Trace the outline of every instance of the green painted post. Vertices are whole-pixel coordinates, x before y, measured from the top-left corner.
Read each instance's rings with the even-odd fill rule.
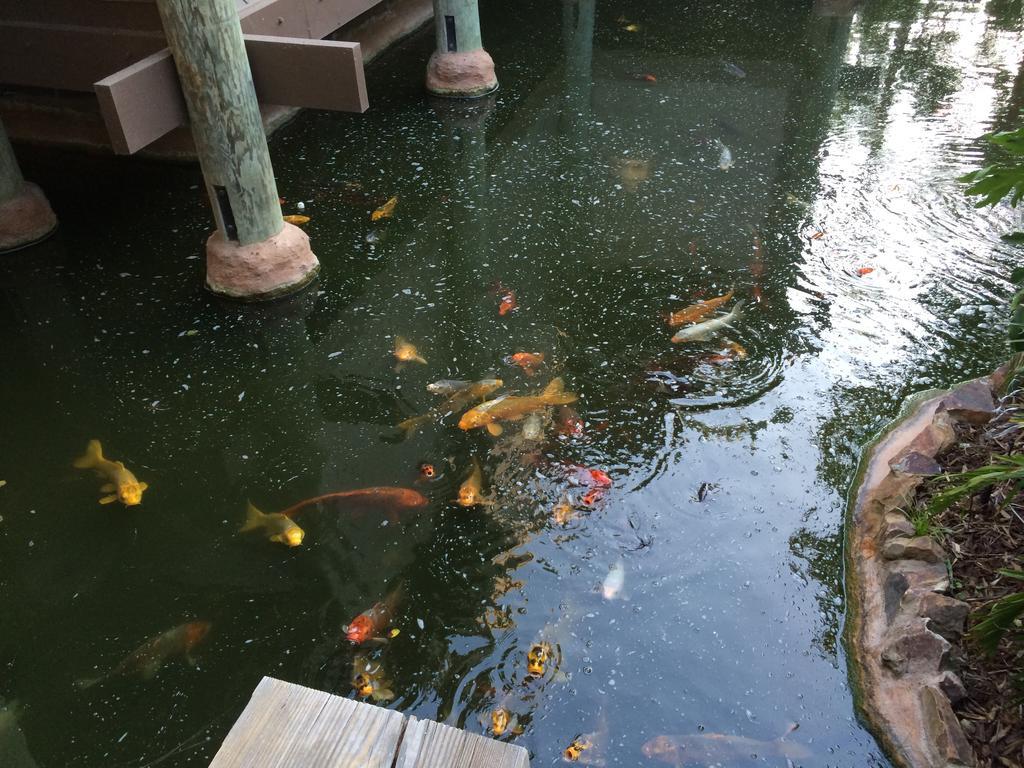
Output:
[[[2,123],[0,123],[0,204],[12,198],[21,191],[24,184],[24,180]]]
[[[482,45],[477,0],[433,0],[435,25],[436,49],[428,64],[426,83],[428,91],[435,95],[460,98],[475,98],[488,94],[498,87],[493,61]]]
[[[53,232],[57,224],[56,218],[44,194],[38,186],[24,180],[2,122],[0,122],[0,253],[16,250],[38,242]]]
[[[193,137],[218,229],[207,242],[207,286],[216,293],[247,300],[272,298],[297,290],[312,281],[319,267],[304,233],[283,221],[269,153],[234,0],[157,0],[157,5],[188,108]]]

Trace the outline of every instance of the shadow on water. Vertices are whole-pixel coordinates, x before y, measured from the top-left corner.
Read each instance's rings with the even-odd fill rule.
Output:
[[[1020,3],[943,2],[612,3],[572,0],[559,3],[482,3],[482,27],[503,87],[475,104],[426,100],[420,82],[433,37],[424,30],[387,53],[367,71],[373,109],[362,116],[304,112],[270,142],[286,214],[303,200],[322,275],[303,295],[262,307],[224,304],[202,293],[201,247],[210,221],[197,169],[37,151],[24,155],[26,175],[43,182],[63,222],[56,238],[0,262],[0,328],[8,375],[0,377],[7,450],[0,471],[1,664],[0,746],[28,765],[205,765],[263,674],[354,697],[357,672],[385,706],[493,735],[496,711],[509,719],[500,737],[528,747],[536,765],[553,765],[577,735],[596,744],[579,762],[625,766],[667,763],[685,745],[724,744],[703,762],[748,760],[752,743],[762,764],[857,767],[887,764],[855,719],[842,652],[841,530],[844,498],[860,446],[894,414],[904,394],[985,372],[999,357],[1006,275],[1017,254],[997,236],[1012,225],[1008,210],[975,212],[953,179],[985,159],[980,134],[1012,123],[1021,99]],[[513,421],[500,437],[460,429],[425,386],[434,380],[502,378],[505,393],[535,394],[558,375],[579,398],[573,410],[546,413],[535,440]],[[416,489],[429,503],[398,511],[329,498],[296,514],[306,538],[295,550],[240,531],[249,501],[266,513],[333,491],[377,486]],[[148,638],[197,619],[213,625],[190,666],[173,655],[152,679],[112,676],[82,691],[73,682],[105,673]],[[150,485],[141,507],[99,506],[99,482],[69,465],[91,437]],[[745,313],[711,340],[672,345],[664,314],[733,290]],[[342,629],[388,595],[397,595],[383,644],[353,649]],[[467,509],[454,502],[477,459],[485,504]],[[400,334],[428,361],[397,369],[391,351]],[[535,375],[505,359],[514,352],[544,353]],[[370,211],[397,194],[395,216],[371,223]],[[425,412],[431,420],[404,436],[395,425]]]

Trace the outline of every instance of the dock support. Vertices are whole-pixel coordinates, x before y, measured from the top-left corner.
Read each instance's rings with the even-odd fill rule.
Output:
[[[217,227],[206,243],[207,264],[206,285],[213,293],[249,301],[271,299],[297,291],[314,280],[320,266],[303,231],[283,221],[278,194],[234,0],[156,0],[188,109],[191,128]]]
[[[0,253],[16,250],[33,244],[47,237],[56,228],[57,220],[42,190],[36,185],[24,180],[2,123],[0,121]]]
[[[436,38],[436,49],[427,66],[426,85],[428,91],[434,95],[458,98],[476,98],[494,91],[498,85],[491,56],[483,49],[482,44],[477,0],[433,0]]]

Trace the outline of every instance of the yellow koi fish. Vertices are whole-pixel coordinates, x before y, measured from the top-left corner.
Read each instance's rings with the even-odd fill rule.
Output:
[[[698,302],[683,309],[669,314],[667,319],[669,327],[674,327],[695,322],[728,302],[734,296],[734,288],[727,293],[721,296]]]
[[[304,530],[288,517],[281,513],[263,513],[250,502],[247,503],[246,523],[240,528],[238,532],[246,532],[260,529],[264,530],[269,541],[284,544],[290,547],[300,546],[304,538]]]
[[[426,359],[419,354],[417,348],[402,336],[396,336],[394,347],[394,356],[401,362],[415,362],[423,364],[427,363]]]
[[[143,492],[149,487],[147,483],[141,482],[119,461],[110,461],[103,456],[101,444],[98,440],[92,440],[88,443],[85,453],[73,461],[73,466],[80,469],[93,469],[99,476],[110,481],[99,488],[105,495],[99,499],[99,504],[108,504],[118,500],[128,507],[141,504]]]
[[[386,678],[382,664],[378,661],[373,661],[368,657],[360,654],[353,657],[353,668],[352,685],[358,696],[365,698],[369,697],[375,702],[386,702],[395,699],[391,681]]]
[[[445,417],[451,414],[458,413],[473,403],[482,400],[488,395],[503,386],[503,381],[499,379],[487,379],[469,383],[464,387],[452,392],[442,404],[430,409],[427,413],[407,419],[398,424],[397,428],[406,437],[412,434],[422,425]]]
[[[466,412],[459,421],[459,428],[467,430],[484,426],[492,436],[499,436],[504,431],[498,421],[509,421],[521,419],[533,412],[549,406],[564,405],[574,402],[578,399],[575,393],[564,392],[564,381],[560,377],[551,381],[539,395],[525,396],[502,396],[486,402]]]
[[[483,478],[481,465],[478,460],[474,456],[473,463],[473,468],[467,480],[462,483],[459,489],[458,494],[457,503],[464,507],[470,507],[482,504],[486,504],[493,503],[484,499],[482,493],[482,488]]]

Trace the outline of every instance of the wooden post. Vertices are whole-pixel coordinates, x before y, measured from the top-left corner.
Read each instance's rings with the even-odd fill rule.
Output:
[[[234,0],[156,0],[187,106],[192,131],[218,230],[207,240],[207,287],[215,293],[244,300],[270,299],[298,290],[311,282],[320,267],[304,232],[282,220],[278,194]]]
[[[2,124],[0,122],[0,204],[12,198],[21,191],[24,184],[24,180],[19,167],[12,148]]]
[[[38,186],[24,180],[2,122],[0,122],[0,253],[16,250],[38,242],[52,233],[56,226],[57,220],[45,196]]]
[[[426,82],[427,89],[434,95],[461,98],[473,98],[485,95],[496,89],[498,84],[495,76],[493,60],[482,46],[477,0],[434,0],[434,13],[436,40],[436,49],[428,64]]]

